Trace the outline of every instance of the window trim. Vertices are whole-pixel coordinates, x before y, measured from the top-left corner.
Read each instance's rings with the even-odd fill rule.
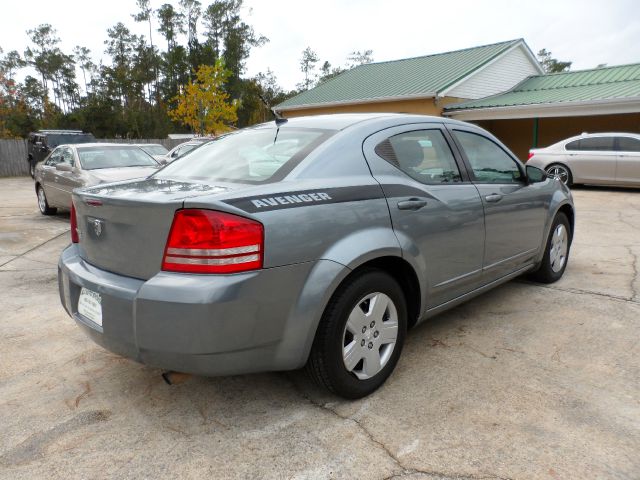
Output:
[[[467,167],[459,153],[457,147],[454,143],[449,132],[446,128],[444,122],[432,121],[430,122],[420,122],[389,126],[370,135],[363,140],[362,148],[365,155],[365,159],[372,155],[389,165],[396,171],[417,184],[427,187],[439,186],[468,185],[472,183]],[[411,132],[436,129],[441,131],[452,154],[461,176],[461,181],[452,183],[423,183],[410,176],[402,170],[396,165],[380,156],[375,151],[375,147],[383,141],[394,136]]]
[[[446,131],[437,125],[432,127],[416,128],[400,132],[387,136],[373,147],[373,152],[379,157],[413,180],[423,185],[432,186],[449,185],[453,185],[465,183],[465,177],[466,169],[461,168],[460,163],[456,157],[456,153],[452,147]],[[382,143],[398,136],[425,131],[439,131],[445,144],[448,148],[454,164],[458,171],[460,180],[455,182],[426,182],[409,174],[398,165],[381,156],[376,152],[376,148]]]
[[[481,131],[471,128],[455,125],[448,125],[447,128],[450,129],[451,137],[459,151],[459,153],[464,162],[469,174],[472,183],[482,185],[527,185],[525,168],[523,163],[496,139],[492,138]],[[477,135],[491,142],[504,152],[506,156],[512,160],[516,165],[520,172],[521,178],[519,181],[506,183],[486,182],[478,180],[470,162],[462,146],[453,133],[457,131]]]
[[[625,152],[640,155],[640,150],[622,150],[620,147],[620,139],[624,138],[634,140],[640,144],[640,139],[639,139],[635,137],[622,135],[618,135],[614,136],[614,153],[618,154],[619,156],[620,152]]]

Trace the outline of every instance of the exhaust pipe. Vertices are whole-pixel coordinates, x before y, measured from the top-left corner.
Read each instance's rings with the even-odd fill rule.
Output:
[[[179,372],[171,371],[167,371],[162,373],[162,377],[165,382],[169,385],[175,385],[180,384],[186,381],[191,378],[191,374]]]

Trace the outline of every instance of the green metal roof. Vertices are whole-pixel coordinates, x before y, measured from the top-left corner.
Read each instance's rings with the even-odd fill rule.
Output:
[[[554,104],[566,102],[586,102],[640,97],[640,63],[620,66],[607,67],[571,72],[566,72],[529,77],[509,91],[504,93],[480,99],[449,105],[445,108],[445,112],[486,108],[509,107],[544,104]]]
[[[276,106],[276,110],[285,110],[298,107],[325,104],[347,103],[388,98],[435,95],[472,73],[507,50],[520,42],[525,43],[521,38],[499,43],[426,56],[361,65],[345,72],[311,89],[297,95]]]

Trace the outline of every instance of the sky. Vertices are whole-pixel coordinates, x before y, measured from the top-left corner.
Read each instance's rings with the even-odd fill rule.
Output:
[[[302,79],[299,64],[302,50],[308,46],[316,51],[322,62],[328,60],[333,66],[344,66],[348,54],[355,50],[372,50],[375,62],[425,55],[520,38],[524,38],[534,53],[545,47],[558,60],[573,61],[572,70],[592,68],[600,64],[615,65],[640,62],[640,1],[636,0],[530,0],[526,1],[488,0],[449,0],[445,1],[417,0],[245,0],[244,20],[271,41],[253,50],[247,63],[246,76],[252,76],[271,68],[283,89],[293,89]],[[136,11],[135,0],[84,1],[70,0],[27,0],[19,3],[3,0],[0,9],[0,47],[6,52],[15,49],[22,53],[28,45],[27,30],[43,23],[50,23],[57,29],[63,51],[70,54],[75,44],[91,48],[94,61],[107,57],[103,54],[107,28],[121,21],[137,34],[149,34],[146,25],[135,23],[130,15]],[[156,8],[169,0],[152,0],[152,6]],[[160,33],[154,33],[154,41],[161,41]],[[172,0],[176,8],[179,0]]]

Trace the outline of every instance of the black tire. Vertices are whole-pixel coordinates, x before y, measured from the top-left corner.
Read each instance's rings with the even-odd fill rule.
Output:
[[[41,214],[46,215],[53,215],[57,213],[57,208],[51,207],[49,206],[44,189],[41,185],[38,185],[36,189],[38,200],[38,206]]]
[[[407,329],[407,310],[405,296],[399,284],[388,273],[375,269],[367,269],[346,280],[334,294],[325,310],[318,328],[306,368],[312,379],[321,386],[344,398],[355,399],[369,395],[382,385],[393,371],[401,353]],[[376,351],[379,357],[387,357],[386,362],[378,372],[366,379],[360,379],[355,375],[356,367],[351,372],[347,369],[343,356],[344,340],[351,334],[345,333],[348,317],[357,307],[368,306],[367,302],[360,303],[365,297],[375,293],[383,293],[391,302],[382,317],[388,321],[394,306],[397,317],[397,335],[391,351],[385,354],[386,344],[370,347],[375,342],[382,342],[383,335],[376,332],[382,322],[370,329],[367,334],[372,336],[367,340],[362,339],[363,345],[356,341],[355,337],[351,339],[364,355],[367,349]],[[364,371],[364,363],[358,363],[361,367]]]
[[[572,236],[571,226],[565,214],[560,211],[554,219],[551,229],[548,236],[542,261],[536,271],[531,273],[530,277],[535,281],[542,283],[554,283],[562,277],[568,262]],[[552,264],[552,255],[551,251],[555,233],[559,225],[563,226],[567,234],[567,240],[566,253],[561,268],[554,267]]]
[[[555,169],[560,169],[566,172],[566,180],[560,179],[567,187],[571,187],[573,184],[573,179],[571,169],[567,165],[559,163],[554,163],[549,165],[545,168],[545,172],[549,177],[553,178],[555,175],[551,172]]]
[[[31,158],[28,160],[29,164],[29,171],[31,178],[35,178],[35,171],[36,161],[35,163],[34,159]]]

